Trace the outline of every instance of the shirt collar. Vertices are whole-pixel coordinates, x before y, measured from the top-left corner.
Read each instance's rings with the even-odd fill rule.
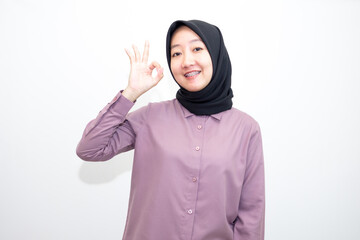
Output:
[[[195,115],[196,114],[192,113],[183,106],[182,105],[176,98],[176,101],[178,104],[180,108],[181,108],[185,118],[187,118]],[[215,119],[220,121],[224,112],[219,112],[221,113],[212,114],[209,116]]]

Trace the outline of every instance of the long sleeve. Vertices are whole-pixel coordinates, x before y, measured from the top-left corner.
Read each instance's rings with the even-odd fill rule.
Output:
[[[77,156],[86,161],[103,161],[108,160],[117,154],[123,152],[133,149],[136,136],[136,127],[140,125],[145,111],[144,108],[137,110],[136,113],[131,116],[131,121],[127,118],[129,110],[131,109],[134,103],[122,96],[120,92],[105,108],[101,110],[96,118],[88,123],[84,131],[81,139],[76,149]]]
[[[261,133],[259,126],[257,125],[251,137],[249,144],[247,158],[247,163],[244,180],[240,201],[239,206],[238,217],[234,227],[234,240],[263,240],[264,238],[265,203],[265,194],[264,171],[264,164]]]

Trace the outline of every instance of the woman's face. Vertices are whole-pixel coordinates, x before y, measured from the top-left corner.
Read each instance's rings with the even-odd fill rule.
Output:
[[[208,85],[212,77],[213,72],[212,61],[209,53],[205,45],[199,36],[189,28],[185,26],[180,26],[174,33],[171,40],[171,70],[175,79],[180,86],[191,92],[200,91]]]

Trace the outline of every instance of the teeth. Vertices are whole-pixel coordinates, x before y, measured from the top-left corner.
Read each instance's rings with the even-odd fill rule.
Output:
[[[200,73],[200,71],[195,71],[193,72],[192,72],[185,74],[185,77],[191,77]]]

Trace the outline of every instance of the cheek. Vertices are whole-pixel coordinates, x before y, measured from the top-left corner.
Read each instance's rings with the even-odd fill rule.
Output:
[[[170,71],[173,72],[173,61],[171,61],[170,64]]]
[[[211,75],[209,76],[211,77],[213,73],[213,68],[211,60],[209,61],[208,59],[204,59],[206,60],[203,62],[203,65],[206,69],[207,75]]]
[[[210,76],[211,78],[213,74],[213,68],[211,63],[209,66],[209,70]]]
[[[207,68],[207,69],[212,71],[212,62],[211,58],[209,54],[204,54],[203,56],[202,54],[201,61],[202,65]]]
[[[173,75],[177,74],[177,70],[176,63],[173,61],[171,61],[170,65],[170,69],[173,74]]]
[[[176,61],[171,61],[170,65],[170,69],[173,75],[175,81],[178,82],[180,81],[178,81],[179,77],[179,68],[177,67],[178,65],[177,66]]]
[[[211,57],[208,62],[208,67],[211,78],[213,74],[213,65],[211,59]]]

